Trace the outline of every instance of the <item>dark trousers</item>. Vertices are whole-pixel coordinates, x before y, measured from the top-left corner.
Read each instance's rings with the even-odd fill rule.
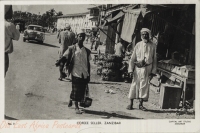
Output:
[[[5,53],[5,77],[6,75],[7,70],[8,72],[9,62],[9,58],[8,53]]]
[[[91,44],[91,51],[93,48],[94,43],[95,45],[95,41],[92,41]]]

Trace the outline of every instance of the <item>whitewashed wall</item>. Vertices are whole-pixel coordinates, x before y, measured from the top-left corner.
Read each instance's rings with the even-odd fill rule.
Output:
[[[86,15],[73,17],[58,18],[57,23],[57,29],[64,29],[64,28],[67,23],[70,24],[72,31],[75,32],[80,29],[90,29],[95,26],[95,23],[90,20],[89,19],[91,18],[89,14]]]

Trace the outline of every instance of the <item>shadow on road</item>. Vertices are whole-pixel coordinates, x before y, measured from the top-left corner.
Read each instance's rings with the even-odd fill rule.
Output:
[[[14,118],[4,115],[4,119],[7,120],[19,120],[15,118]]]
[[[105,117],[108,118],[113,117],[125,119],[141,119],[143,118],[138,118],[130,116],[123,115],[114,113],[103,112],[99,111],[87,110],[83,109],[84,112],[88,114],[99,115],[104,117],[101,118]]]
[[[155,113],[176,113],[178,115],[188,114],[189,115],[194,115],[195,112],[190,112],[186,110],[187,111],[181,110],[182,111],[178,110],[150,110],[148,109],[147,111]]]
[[[89,84],[105,84],[116,85],[120,85],[122,84],[116,83],[104,82],[89,82]]]
[[[37,42],[33,41],[29,41],[29,43],[35,44],[42,45],[46,46],[59,48],[59,47],[51,44],[45,43],[41,44]]]

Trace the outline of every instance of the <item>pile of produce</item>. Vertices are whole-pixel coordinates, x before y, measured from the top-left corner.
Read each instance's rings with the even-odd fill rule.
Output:
[[[116,55],[108,54],[102,54],[100,55],[99,56],[97,66],[97,74],[100,75],[101,75],[102,80],[107,81],[120,81],[122,76],[120,69],[122,66],[122,58]]]

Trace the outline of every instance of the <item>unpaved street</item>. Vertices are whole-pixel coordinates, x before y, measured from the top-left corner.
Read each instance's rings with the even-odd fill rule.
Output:
[[[138,101],[134,101],[134,110],[126,110],[129,101],[127,97],[130,85],[130,83],[118,82],[109,82],[101,81],[100,76],[96,75],[96,66],[92,60],[91,62],[92,70],[91,81],[89,85],[91,95],[93,99],[92,107],[83,109],[83,114],[75,114],[74,105],[70,108],[67,107],[72,84],[68,80],[62,81],[58,81],[59,73],[58,68],[54,64],[58,57],[58,53],[59,45],[55,35],[47,34],[43,45],[33,42],[22,42],[22,33],[19,41],[14,41],[14,52],[10,56],[10,65],[5,80],[5,115],[17,119],[27,120],[36,119],[52,120],[53,119],[123,119],[170,119],[168,118],[176,119],[195,118],[193,112],[187,113],[187,114],[183,111],[177,114],[177,110],[160,110],[158,104],[159,94],[156,94],[152,91],[150,91],[150,97],[149,102],[143,104],[149,110],[145,112],[138,110]],[[104,89],[112,89],[116,94],[105,93]],[[89,44],[84,44],[88,47],[89,47]]]

